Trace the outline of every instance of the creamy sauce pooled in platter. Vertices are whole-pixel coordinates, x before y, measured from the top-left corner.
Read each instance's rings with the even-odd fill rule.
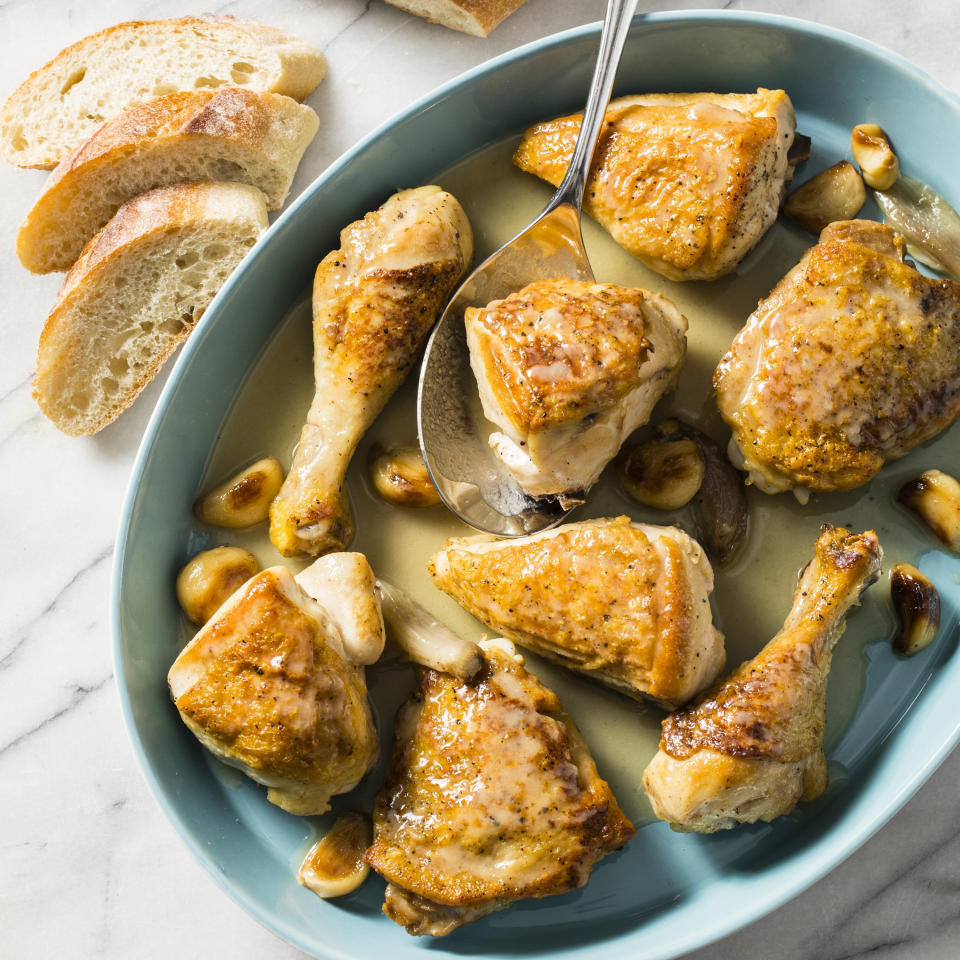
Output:
[[[828,690],[828,720],[824,746],[828,756],[855,715],[862,698],[869,660],[886,653],[894,624],[885,573],[898,560],[913,562],[934,543],[907,513],[891,505],[899,485],[928,467],[950,469],[958,436],[956,426],[881,471],[869,485],[845,494],[815,495],[802,507],[791,494],[768,495],[749,488],[750,524],[747,543],[733,567],[716,573],[713,603],[716,624],[726,637],[727,670],[758,651],[779,629],[789,609],[798,572],[811,557],[821,523],[828,522],[859,531],[875,529],[885,553],[883,578],[868,590],[835,648]],[[597,280],[652,289],[671,299],[689,321],[687,356],[677,389],[658,403],[651,422],[632,439],[646,439],[655,424],[676,415],[726,445],[730,433],[719,417],[711,386],[712,371],[751,312],[816,238],[779,220],[734,273],[713,282],[674,283],[645,268],[586,216],[583,235]],[[402,586],[437,617],[467,638],[478,640],[490,632],[431,584],[426,560],[450,537],[475,533],[442,507],[404,508],[388,505],[372,489],[367,470],[371,446],[416,443],[416,370],[363,438],[347,477],[358,533],[349,548],[366,554],[375,573]],[[311,311],[309,291],[281,323],[242,385],[227,416],[199,494],[268,453],[288,467],[313,393]],[[522,650],[528,667],[557,694],[587,740],[598,767],[626,813],[639,826],[653,817],[641,784],[641,773],[656,751],[664,712],[641,704]],[[476,264],[527,224],[550,197],[552,188],[512,167],[513,137],[476,153],[431,180],[455,195],[469,216],[475,235]],[[370,809],[368,801],[379,786],[391,738],[393,712],[413,687],[412,671],[391,660],[368,668],[368,680],[384,746],[381,767],[336,806]],[[611,465],[570,520],[623,515],[648,523],[678,524],[694,534],[687,512],[665,513],[637,505],[620,490]],[[298,572],[307,562],[283,559],[269,541],[266,523],[245,531],[199,529],[188,547],[189,555],[214,545],[234,544],[254,552],[263,567],[283,563]],[[831,768],[832,780],[843,781],[842,770]]]

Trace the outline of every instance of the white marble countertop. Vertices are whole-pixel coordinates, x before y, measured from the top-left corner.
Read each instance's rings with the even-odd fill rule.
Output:
[[[123,496],[138,442],[159,391],[156,382],[119,422],[91,440],[61,436],[39,412],[29,394],[37,337],[61,278],[28,276],[13,256],[15,230],[41,187],[44,173],[0,168],[0,441],[0,525],[5,543],[0,570],[9,623],[0,633],[0,956],[14,958],[165,958],[171,955],[242,960],[304,957],[257,924],[206,876],[168,825],[139,774],[123,724],[112,674],[108,605],[113,542]],[[687,959],[828,960],[956,960],[960,955],[960,751],[955,751],[908,805],[864,847],[810,890],[762,920]],[[294,183],[294,195],[363,135],[416,98],[471,66],[548,33],[600,18],[604,0],[532,0],[485,40],[455,34],[372,0],[238,0],[215,5],[212,12],[237,14],[286,28],[325,50],[330,74],[309,101],[321,115],[321,130]],[[915,61],[952,90],[960,90],[960,63],[956,43],[960,21],[956,0],[921,0],[909,6],[893,0],[719,2],[663,2],[658,8],[719,7],[797,14],[865,36]],[[24,76],[71,42],[117,21],[199,12],[194,4],[161,0],[102,0],[95,4],[58,0],[0,2],[0,97],[5,97]]]

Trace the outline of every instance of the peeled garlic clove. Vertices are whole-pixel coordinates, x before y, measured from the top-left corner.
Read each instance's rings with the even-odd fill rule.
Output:
[[[267,457],[258,461],[198,499],[194,505],[194,512],[198,520],[209,525],[238,529],[245,528],[267,520],[271,501],[275,498],[283,483],[283,469],[274,457]]]
[[[793,220],[812,232],[818,233],[830,223],[854,218],[866,202],[866,189],[860,175],[851,163],[843,161],[823,171],[801,185],[788,196],[783,208],[784,213]]]
[[[250,553],[238,547],[222,546],[198,553],[181,570],[176,581],[176,592],[179,604],[188,618],[197,625],[203,625],[235,591],[260,570],[258,560]]]
[[[939,629],[940,617],[940,599],[937,589],[927,577],[915,567],[907,563],[898,563],[892,568],[890,578],[891,597],[899,623],[899,631],[893,640],[894,649],[905,656],[911,656],[923,649],[934,639]]]
[[[960,552],[960,483],[953,477],[939,470],[934,469],[925,471],[918,477],[906,483],[898,492],[897,501],[918,515],[937,537],[950,549]]]
[[[351,893],[361,885],[369,873],[369,867],[363,858],[372,841],[372,826],[369,818],[361,813],[347,812],[339,816],[330,831],[309,850],[298,872],[298,881],[321,898],[327,899],[341,896]]]
[[[705,462],[698,445],[690,439],[683,438],[676,440],[655,440],[636,446],[625,447],[618,456],[616,466],[621,485],[627,494],[639,503],[661,510],[674,510],[684,506],[696,495],[704,479]]]
[[[851,135],[851,148],[854,158],[860,167],[863,179],[869,186],[877,190],[886,190],[893,186],[900,174],[899,162],[884,131],[877,124],[859,124],[853,128]]]
[[[376,491],[382,498],[395,505],[417,507],[433,505],[440,502],[440,498],[431,480],[419,448],[411,445],[393,447],[387,450],[378,444],[371,449],[370,470],[371,480]]]

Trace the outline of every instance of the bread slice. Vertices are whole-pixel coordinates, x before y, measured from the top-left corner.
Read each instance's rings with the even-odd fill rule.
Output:
[[[256,185],[266,196],[268,210],[281,208],[302,155],[320,124],[312,109],[280,94],[261,94],[240,88],[171,94],[134,107],[110,121],[53,171],[42,193],[19,230],[16,251],[26,269],[39,273],[70,269],[86,244],[126,200],[155,188],[181,182],[205,180],[239,181]]]
[[[385,0],[390,4],[401,9],[453,29],[473,35],[485,37],[500,23],[521,6],[527,0]]]
[[[61,431],[70,435],[93,434],[111,422],[131,404],[179,343],[186,338],[220,287],[267,226],[267,213],[262,193],[250,185],[224,182],[204,182],[163,187],[140,196],[124,204],[106,227],[89,243],[65,279],[41,335],[33,394],[43,411]]]
[[[96,33],[70,46],[30,76],[11,95],[0,111],[0,153],[6,161],[24,167],[52,168],[85,141],[105,122],[137,103],[179,91],[237,86],[265,93],[280,93],[301,100],[321,82],[327,65],[319,50],[278,29],[238,18],[209,16],[123,23]]]

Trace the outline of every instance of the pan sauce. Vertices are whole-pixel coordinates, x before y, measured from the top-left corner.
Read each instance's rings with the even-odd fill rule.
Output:
[[[778,631],[789,608],[798,572],[810,558],[821,523],[830,522],[858,531],[875,528],[885,552],[884,571],[898,560],[912,561],[932,544],[905,513],[890,508],[898,486],[927,467],[949,466],[958,435],[956,426],[885,469],[870,485],[850,493],[814,496],[804,508],[789,494],[771,496],[749,489],[751,524],[746,547],[730,570],[717,571],[713,599],[717,625],[725,633],[728,668],[752,655]],[[651,271],[618,246],[589,217],[584,220],[584,237],[597,279],[656,290],[671,299],[689,320],[688,353],[677,390],[657,405],[652,424],[677,415],[726,444],[729,434],[718,415],[709,380],[716,364],[756,304],[796,262],[816,238],[779,221],[735,273],[711,282],[674,283]],[[414,373],[392,399],[359,446],[347,478],[358,531],[350,549],[365,552],[375,572],[405,588],[451,628],[474,640],[484,635],[484,628],[432,585],[426,571],[427,558],[449,537],[473,532],[439,505],[416,510],[390,506],[374,493],[366,470],[371,446],[414,442],[416,434],[416,377]],[[309,289],[280,325],[240,388],[225,421],[200,492],[259,457],[273,453],[287,468],[313,393]],[[558,695],[588,742],[601,775],[608,780],[625,813],[638,825],[653,818],[639,778],[657,748],[663,712],[643,706],[527,653],[527,665]],[[474,154],[433,179],[458,198],[472,221],[477,263],[531,220],[550,196],[551,188],[514,168],[509,161],[516,141],[513,137]],[[894,627],[884,578],[868,591],[835,649],[828,693],[826,752],[837,742],[860,703],[870,643],[886,643]],[[646,523],[683,522],[684,512],[663,513],[637,505],[621,492],[610,466],[572,519],[627,514]],[[306,563],[281,558],[269,541],[265,523],[246,531],[202,529],[185,548],[185,557],[213,544],[235,544],[254,552],[263,567],[283,563],[298,571]],[[410,690],[408,673],[388,664],[369,668],[371,693],[386,745],[394,711]]]

